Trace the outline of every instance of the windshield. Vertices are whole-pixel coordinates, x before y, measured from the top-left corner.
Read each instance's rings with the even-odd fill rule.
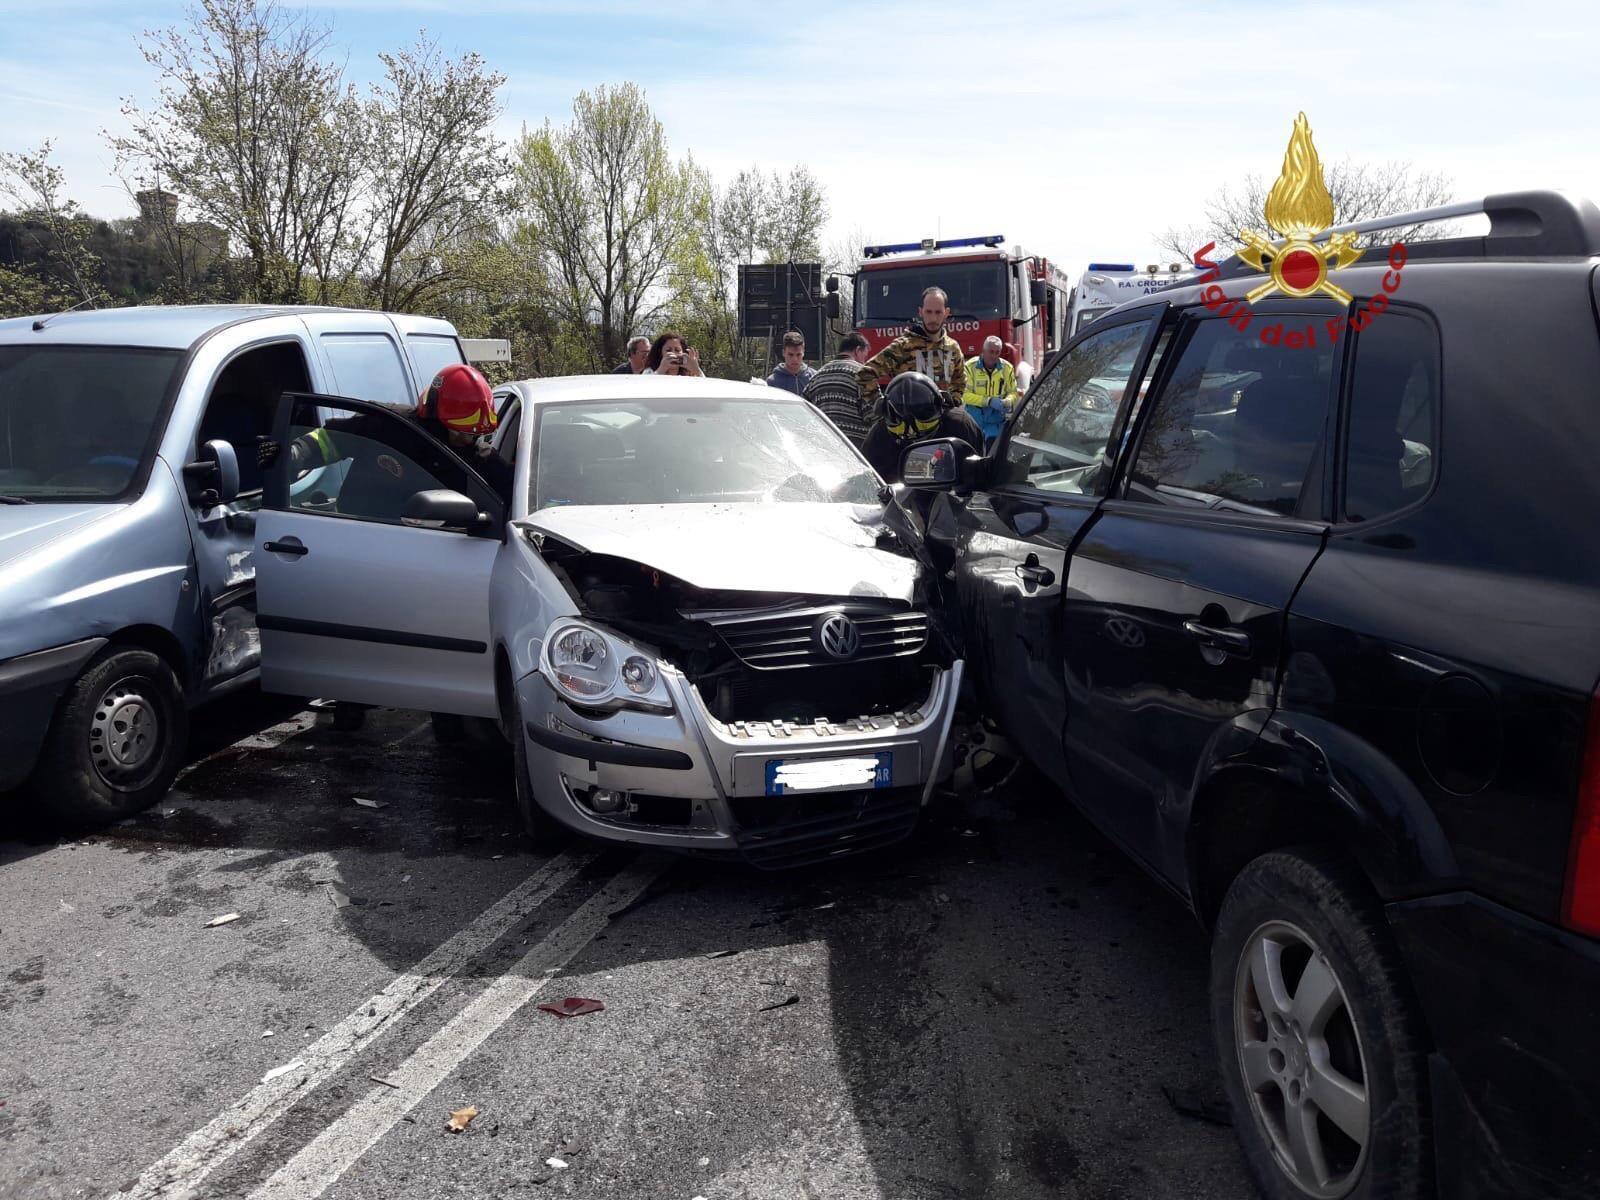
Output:
[[[153,453],[164,398],[180,356],[178,351],[86,346],[11,346],[0,346],[0,497],[33,502],[111,500],[128,491],[147,456]]]
[[[733,502],[748,503],[811,502],[876,503],[881,482],[826,419],[808,404],[793,401],[727,400],[688,397],[645,401],[600,401],[552,405],[539,409],[531,508],[554,506]]]
[[[907,324],[917,315],[924,290],[936,286],[947,292],[951,316],[959,318],[994,319],[1009,314],[1005,262],[998,260],[948,264],[922,263],[888,268],[862,270],[857,276],[855,318],[858,324]]]

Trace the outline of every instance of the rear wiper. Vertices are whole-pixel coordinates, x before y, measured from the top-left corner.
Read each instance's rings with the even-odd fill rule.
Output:
[[[20,496],[6,495],[0,495],[0,504],[25,505],[33,504],[34,501]]]

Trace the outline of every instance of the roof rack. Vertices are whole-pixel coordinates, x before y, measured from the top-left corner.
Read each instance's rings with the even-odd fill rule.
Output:
[[[1488,234],[1407,243],[1409,259],[1522,259],[1540,257],[1585,257],[1600,254],[1600,210],[1593,202],[1556,191],[1545,190],[1494,194],[1483,198],[1336,226],[1314,236],[1316,242],[1340,233],[1370,233],[1483,214],[1490,218]],[[1252,271],[1234,255],[1222,267],[1222,277]],[[1365,251],[1358,263],[1383,260],[1388,255],[1388,246],[1374,246]]]

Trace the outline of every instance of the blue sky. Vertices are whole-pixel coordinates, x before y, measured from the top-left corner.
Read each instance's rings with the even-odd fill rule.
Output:
[[[998,232],[1077,271],[1087,259],[1149,259],[1153,233],[1194,220],[1206,196],[1249,173],[1275,175],[1296,111],[1308,112],[1323,159],[1405,160],[1452,176],[1458,198],[1527,187],[1563,187],[1600,199],[1599,4],[1563,1],[1546,3],[1192,3],[842,4],[771,5],[619,0],[545,4],[517,0],[345,0],[312,7],[327,22],[355,80],[373,77],[379,50],[409,41],[424,27],[450,50],[477,49],[508,77],[502,133],[565,116],[578,89],[630,79],[644,86],[675,150],[687,150],[722,179],[750,164],[781,169],[806,161],[827,187],[833,214],[829,239],[897,240]],[[100,131],[121,129],[121,98],[150,98],[156,82],[136,50],[140,30],[182,21],[182,3],[0,2],[0,149],[23,149],[53,137],[74,196],[97,214],[129,211]]]

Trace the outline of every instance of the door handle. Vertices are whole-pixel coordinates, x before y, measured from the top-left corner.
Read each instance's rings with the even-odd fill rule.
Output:
[[[1205,625],[1193,620],[1185,620],[1183,624],[1184,633],[1203,646],[1225,651],[1229,653],[1243,655],[1249,654],[1251,650],[1251,638],[1242,630],[1231,628],[1219,628]]]
[[[1024,562],[1013,567],[1015,574],[1025,582],[1038,587],[1047,587],[1055,582],[1055,574],[1051,569],[1040,564],[1037,555],[1030,553]]]
[[[309,550],[299,539],[272,540],[263,544],[263,550],[270,552],[299,557],[309,554]]]

